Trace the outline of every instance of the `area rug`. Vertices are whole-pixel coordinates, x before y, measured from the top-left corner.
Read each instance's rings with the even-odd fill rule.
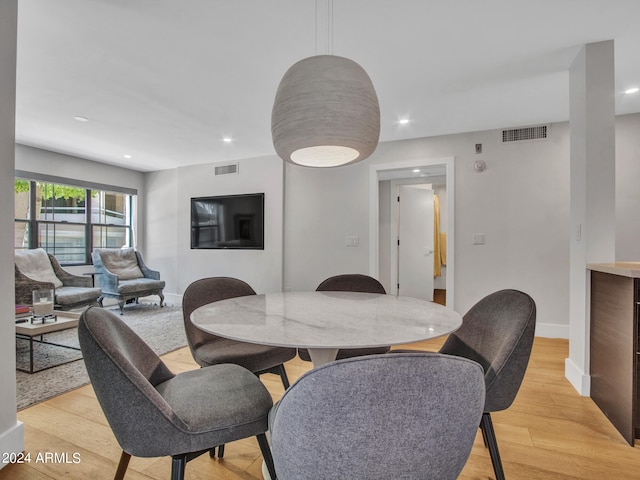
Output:
[[[89,380],[80,351],[43,344],[36,344],[34,351],[35,370],[68,361],[72,362],[31,374],[16,371],[17,409],[21,410],[30,406],[87,384]],[[147,304],[136,304],[125,307],[125,315],[117,315],[126,322],[159,356],[187,345],[183,324],[181,308],[168,306],[161,308],[157,305]],[[45,335],[46,341],[78,347],[77,328]],[[16,363],[18,367],[29,368],[28,340],[16,339]],[[118,314],[117,306],[113,311]]]

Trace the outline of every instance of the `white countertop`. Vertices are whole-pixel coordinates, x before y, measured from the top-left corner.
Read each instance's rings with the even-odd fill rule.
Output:
[[[640,262],[616,262],[612,263],[591,263],[587,264],[587,269],[600,272],[633,278],[640,278]]]

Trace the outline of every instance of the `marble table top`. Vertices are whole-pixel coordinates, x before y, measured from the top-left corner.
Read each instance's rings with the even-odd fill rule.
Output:
[[[337,348],[361,348],[403,344],[438,337],[454,331],[462,325],[462,318],[457,312],[429,301],[406,297],[365,293],[345,292],[283,292],[232,298],[205,305],[195,310],[191,316],[192,321],[202,329],[216,335],[236,340],[267,345],[318,349]]]

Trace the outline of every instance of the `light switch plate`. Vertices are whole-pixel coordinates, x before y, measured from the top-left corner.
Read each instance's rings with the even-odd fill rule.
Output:
[[[345,245],[348,246],[358,246],[359,244],[359,236],[346,236],[345,239]]]
[[[473,234],[473,245],[481,245],[485,244],[485,234],[483,233],[475,233],[477,234]]]

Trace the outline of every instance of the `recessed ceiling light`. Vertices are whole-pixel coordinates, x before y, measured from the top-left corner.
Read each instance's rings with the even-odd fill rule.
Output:
[[[415,169],[414,168],[413,173],[418,173],[421,171],[419,169]]]
[[[124,154],[123,157],[127,159],[131,159],[132,157],[132,155],[128,154]]]
[[[232,143],[232,138],[228,137],[225,137],[222,139],[224,143]]]
[[[88,122],[89,120],[89,119],[83,116],[75,116],[73,117],[76,121],[83,122]]]
[[[640,91],[640,88],[636,87],[628,89],[625,92],[625,94],[631,94],[636,93]]]
[[[410,123],[410,120],[408,118],[405,118],[398,120],[398,124],[402,125],[406,125]]]

